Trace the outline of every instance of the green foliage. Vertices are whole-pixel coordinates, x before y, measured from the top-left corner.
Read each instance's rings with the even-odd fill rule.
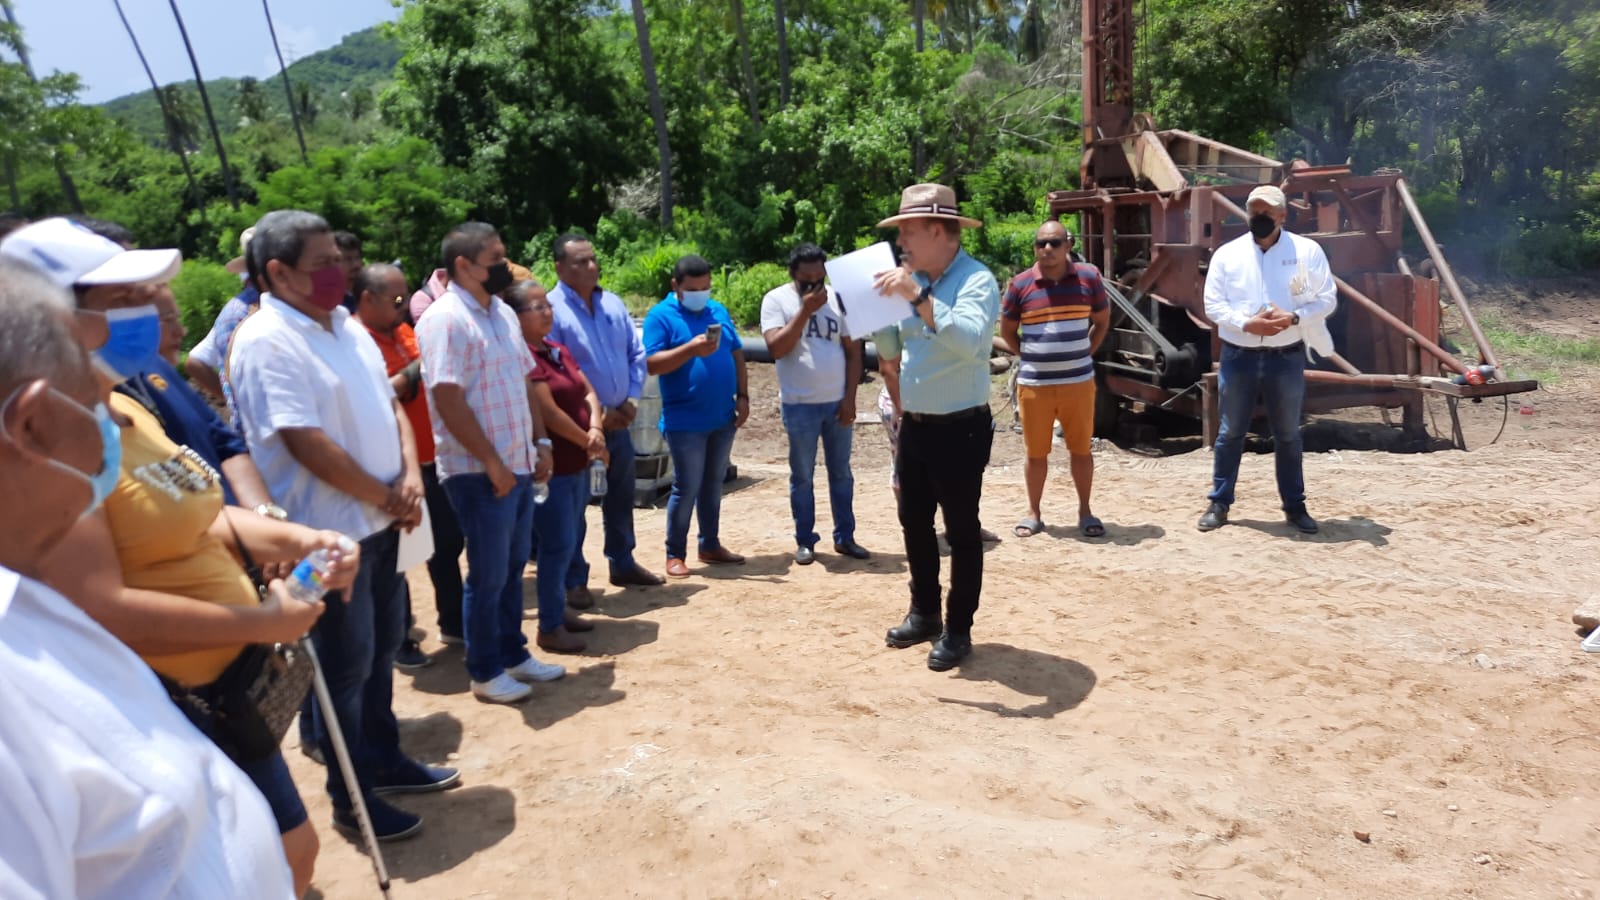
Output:
[[[687,243],[664,243],[637,253],[621,266],[603,273],[605,282],[610,289],[624,298],[644,300],[651,303],[664,297],[671,289],[672,270],[682,256],[700,253],[698,246]]]
[[[726,284],[715,295],[716,299],[727,307],[735,323],[741,326],[754,326],[759,323],[761,304],[765,294],[790,280],[786,267],[771,262],[761,262],[747,268],[730,271],[725,274]]]
[[[220,264],[203,260],[188,259],[184,261],[180,271],[171,284],[187,333],[186,346],[192,346],[207,335],[223,305],[241,290],[241,278],[229,272]]]
[[[989,219],[967,244],[967,250],[990,268],[1003,285],[1008,278],[1034,264],[1033,238],[1044,218],[1031,216],[1016,216],[1005,219]]]

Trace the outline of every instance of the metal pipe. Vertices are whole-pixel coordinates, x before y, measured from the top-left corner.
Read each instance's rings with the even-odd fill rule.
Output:
[[[1432,259],[1440,277],[1451,297],[1461,310],[1464,320],[1478,347],[1479,353],[1483,361],[1494,367],[1497,379],[1504,381],[1505,376],[1450,267],[1422,215],[1403,178],[1397,178],[1395,186],[1404,206]]]
[[[1348,297],[1364,307],[1375,316],[1414,341],[1427,350],[1449,368],[1459,373],[1466,374],[1467,366],[1428,338],[1335,275],[1334,279],[1339,290]]]

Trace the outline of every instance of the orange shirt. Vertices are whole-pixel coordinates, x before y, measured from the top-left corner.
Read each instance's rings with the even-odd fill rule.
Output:
[[[414,330],[404,322],[398,323],[392,336],[367,328],[383,356],[387,372],[391,377],[421,356]],[[419,464],[433,463],[435,456],[435,448],[427,402],[426,391],[419,378],[415,396],[409,401],[402,404],[404,410],[415,434]]]

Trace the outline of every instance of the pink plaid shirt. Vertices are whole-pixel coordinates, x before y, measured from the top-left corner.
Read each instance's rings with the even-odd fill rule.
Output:
[[[439,384],[457,384],[464,389],[468,406],[501,459],[514,474],[531,475],[536,465],[536,451],[532,441],[532,418],[528,398],[528,377],[536,365],[513,312],[496,296],[487,310],[454,283],[429,307],[415,328],[421,352],[423,382],[429,392],[429,413],[436,444],[436,462],[439,478],[486,471],[485,465],[463,447],[450,433],[431,394]]]

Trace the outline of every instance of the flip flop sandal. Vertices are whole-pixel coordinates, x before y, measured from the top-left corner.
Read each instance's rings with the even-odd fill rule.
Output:
[[[1103,523],[1096,516],[1088,516],[1083,518],[1079,522],[1079,527],[1084,536],[1093,538],[1105,536],[1106,532]]]
[[[1013,528],[1013,534],[1020,538],[1023,538],[1035,535],[1045,530],[1045,525],[1041,519],[1033,518],[1024,518]]]

